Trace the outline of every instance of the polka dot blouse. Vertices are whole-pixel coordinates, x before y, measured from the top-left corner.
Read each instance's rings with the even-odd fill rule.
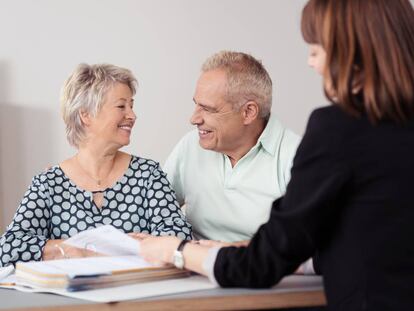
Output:
[[[165,174],[154,161],[132,156],[128,169],[113,187],[105,190],[103,204],[100,209],[94,203],[92,193],[79,188],[66,176],[58,165],[47,171],[34,177],[31,185],[25,194],[10,225],[0,239],[0,266],[5,266],[20,261],[41,260],[43,248],[49,239],[65,239],[85,230],[109,224],[124,232],[141,232],[156,235],[174,235],[182,239],[191,239],[191,227],[186,221],[181,211]]]

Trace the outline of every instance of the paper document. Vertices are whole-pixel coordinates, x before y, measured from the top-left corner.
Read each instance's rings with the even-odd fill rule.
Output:
[[[253,290],[236,288],[222,289],[218,291],[214,290],[216,286],[210,282],[207,278],[199,275],[195,275],[188,278],[184,278],[132,284],[123,286],[76,292],[69,292],[63,289],[37,288],[30,288],[19,286],[11,287],[21,291],[30,292],[42,292],[53,293],[69,297],[103,303],[104,302],[111,302],[162,296],[180,293],[188,293],[192,291],[201,291],[197,294],[200,298],[213,296],[244,295],[251,295]],[[323,291],[323,282],[320,276],[309,275],[305,276],[301,275],[292,275],[286,277],[277,285],[271,289],[254,289],[255,294],[284,293]]]
[[[16,283],[16,278],[14,273],[13,275],[14,270],[15,270],[13,265],[11,265],[6,267],[0,268],[0,287],[5,287],[14,286]]]
[[[9,274],[13,273],[14,269],[14,267],[15,266],[11,265],[6,267],[0,268],[0,280],[8,276]]]
[[[104,255],[113,256],[120,256],[137,255],[139,251],[139,242],[126,234],[109,225],[105,225],[97,228],[84,231],[64,241],[64,244],[84,249],[91,250]]]
[[[110,287],[139,282],[145,282],[162,279],[186,277],[189,276],[189,272],[185,270],[181,270],[171,266],[162,266],[150,264],[138,256],[130,256],[114,257],[110,256],[106,257],[95,257],[68,259],[53,260],[37,262],[17,262],[16,269],[17,283],[36,287],[53,288],[64,288],[70,291],[79,291],[106,287]]]

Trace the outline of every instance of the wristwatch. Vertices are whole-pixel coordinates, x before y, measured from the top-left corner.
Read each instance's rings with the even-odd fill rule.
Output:
[[[189,242],[188,240],[182,240],[175,251],[174,250],[173,259],[173,263],[175,267],[179,269],[183,269],[184,267],[184,262],[183,249],[185,245],[185,244]]]

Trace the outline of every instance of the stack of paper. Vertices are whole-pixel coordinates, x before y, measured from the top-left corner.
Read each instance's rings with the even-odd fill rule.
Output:
[[[116,286],[147,281],[151,281],[170,278],[177,278],[189,276],[189,272],[184,270],[180,270],[170,266],[158,266],[152,265],[146,262],[138,256],[128,256],[112,257],[95,257],[72,259],[43,261],[41,262],[19,262],[16,266],[16,275],[18,282],[33,286],[47,288],[61,288],[70,291],[77,291],[93,289]]]
[[[68,239],[63,243],[71,246],[95,252],[103,257],[93,257],[55,260],[36,262],[19,262],[16,266],[16,275],[18,282],[35,287],[65,289],[69,291],[78,291],[123,285],[140,282],[189,276],[189,272],[170,266],[158,266],[149,264],[139,256],[139,242],[126,234],[109,225],[84,231]]]

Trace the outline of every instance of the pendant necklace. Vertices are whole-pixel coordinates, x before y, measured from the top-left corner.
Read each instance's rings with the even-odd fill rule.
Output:
[[[114,166],[115,162],[115,157],[114,157],[110,168],[107,174],[102,178],[97,179],[93,177],[88,173],[86,169],[84,169],[80,162],[78,158],[78,153],[75,157],[76,162],[85,175],[89,176],[87,177],[89,178],[95,182],[98,188],[101,188],[103,182],[106,181],[112,170]],[[101,189],[97,191],[91,191],[94,193],[103,192]]]

